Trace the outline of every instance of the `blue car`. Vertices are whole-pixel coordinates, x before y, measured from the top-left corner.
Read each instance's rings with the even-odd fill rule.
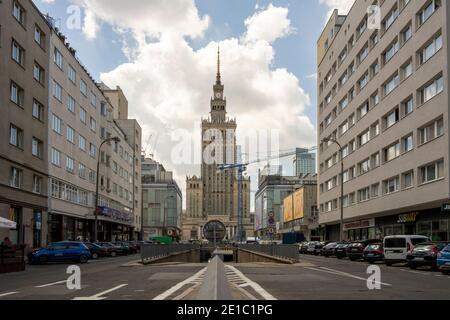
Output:
[[[448,275],[450,274],[450,245],[448,245],[438,254],[437,259],[437,265],[443,274]]]
[[[52,243],[46,248],[41,248],[29,253],[28,258],[30,264],[46,264],[50,262],[77,261],[75,262],[87,263],[92,257],[91,253],[88,247],[84,244],[80,242],[58,242],[56,243]]]

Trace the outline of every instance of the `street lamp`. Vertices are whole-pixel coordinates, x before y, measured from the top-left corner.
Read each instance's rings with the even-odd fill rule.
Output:
[[[95,242],[98,242],[98,217],[99,197],[99,179],[100,173],[99,173],[101,149],[105,143],[108,143],[112,141],[116,143],[120,143],[120,138],[116,137],[111,137],[113,138],[108,138],[104,140],[103,140],[98,149],[97,164],[97,168],[96,187],[95,206],[94,211],[95,219],[95,223],[94,238]]]
[[[334,143],[339,147],[339,151],[341,159],[341,165],[340,182],[341,186],[340,207],[340,241],[343,241],[344,239],[343,222],[344,218],[343,214],[344,208],[343,200],[344,196],[344,186],[343,175],[344,171],[343,154],[343,149],[340,143],[334,139],[332,138],[325,138],[321,141],[324,143],[330,143],[328,142]]]

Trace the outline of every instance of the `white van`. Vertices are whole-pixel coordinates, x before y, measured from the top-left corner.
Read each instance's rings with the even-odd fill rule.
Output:
[[[407,262],[407,254],[414,249],[414,246],[420,243],[430,241],[429,237],[417,235],[396,235],[394,236],[388,236],[384,238],[383,243],[385,263],[388,267],[389,266],[395,263]]]

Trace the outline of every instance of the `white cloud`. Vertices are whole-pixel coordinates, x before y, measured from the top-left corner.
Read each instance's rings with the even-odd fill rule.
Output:
[[[291,23],[288,17],[288,8],[276,7],[271,4],[265,9],[263,8],[250,17],[245,20],[245,24],[247,28],[247,32],[244,36],[244,41],[249,42],[253,41],[264,40],[270,43],[274,42],[276,39],[285,37],[294,31],[291,25]],[[256,10],[260,9],[257,5]]]
[[[212,86],[215,81],[217,45],[220,45],[221,53],[222,77],[228,102],[227,110],[230,117],[236,117],[238,125],[238,139],[242,140],[246,131],[257,130],[280,130],[281,149],[290,149],[299,146],[309,146],[315,143],[314,125],[303,113],[310,103],[309,97],[301,87],[298,78],[286,69],[272,69],[275,52],[270,43],[275,39],[287,35],[290,29],[290,22],[287,18],[288,9],[270,6],[264,11],[260,11],[247,20],[247,34],[239,38],[231,38],[218,42],[212,42],[195,51],[186,40],[184,36],[194,36],[205,30],[203,23],[209,19],[199,20],[196,7],[190,8],[197,18],[193,19],[203,27],[189,30],[189,26],[179,24],[170,28],[166,27],[167,22],[176,18],[167,16],[169,11],[160,11],[161,17],[153,12],[152,17],[137,15],[134,21],[130,22],[125,18],[119,21],[109,16],[125,17],[133,13],[125,13],[112,3],[117,1],[84,1],[88,11],[96,12],[109,11],[107,21],[95,14],[97,21],[110,23],[116,28],[135,30],[141,21],[144,25],[149,20],[160,21],[161,26],[147,26],[145,32],[160,36],[155,40],[138,39],[135,54],[129,62],[101,75],[101,80],[111,87],[120,86],[127,96],[130,106],[130,117],[136,118],[143,128],[143,146],[152,133],[151,147],[156,159],[162,162],[168,170],[172,170],[180,186],[184,191],[186,175],[200,174],[199,166],[193,165],[177,164],[173,162],[172,151],[179,143],[174,137],[179,130],[185,130],[197,143],[200,138],[199,128],[201,117],[207,117],[210,110],[210,99],[212,95]],[[271,17],[272,24],[280,26],[275,33],[259,35],[256,31],[264,17]],[[186,10],[187,17],[181,16],[179,10],[169,10],[178,19],[186,22],[193,18]],[[256,167],[249,169],[252,176],[252,190],[256,189]],[[128,0],[122,7],[131,7]],[[137,37],[142,30],[132,33]],[[201,149],[196,149],[192,152],[199,153]],[[115,7],[116,12],[111,11],[110,7]],[[283,20],[277,24],[276,19]]]
[[[50,4],[55,2],[55,0],[40,0],[45,3]]]
[[[172,33],[193,38],[201,37],[208,26],[209,22],[209,16],[199,17],[197,9],[193,0],[154,0],[150,1],[134,0],[72,0],[84,7],[86,18],[83,30],[89,38],[95,37],[98,21],[103,21],[108,23],[119,29],[127,31],[131,31],[135,34],[141,36],[159,37],[162,33]]]
[[[339,14],[347,14],[350,10],[355,0],[319,0],[321,4],[324,4],[329,7],[330,10],[328,14],[327,19],[329,18],[334,10],[334,9],[338,9],[339,10]]]

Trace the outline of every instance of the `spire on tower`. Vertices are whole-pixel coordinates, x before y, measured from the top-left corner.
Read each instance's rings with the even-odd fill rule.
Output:
[[[218,49],[217,56],[218,54],[217,61],[217,73],[216,82],[217,84],[221,84],[221,80],[220,65],[220,47],[218,47]]]

